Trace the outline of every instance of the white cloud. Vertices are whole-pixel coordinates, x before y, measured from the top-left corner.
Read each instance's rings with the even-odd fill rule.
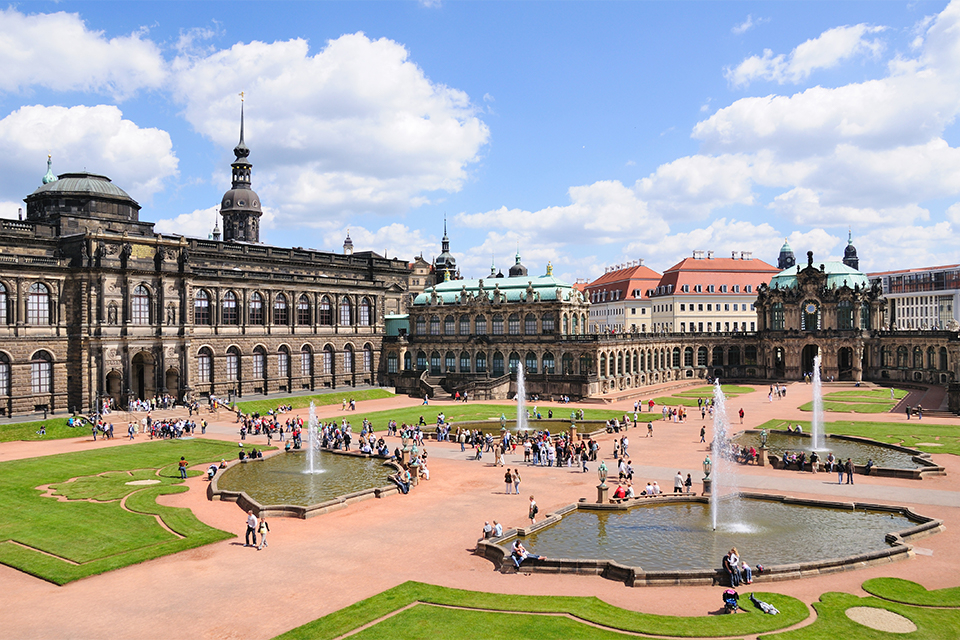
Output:
[[[280,207],[279,223],[321,225],[344,215],[370,212],[397,214],[424,203],[433,191],[457,192],[468,178],[468,169],[489,139],[489,132],[466,93],[429,80],[400,44],[386,39],[372,40],[358,32],[329,41],[320,52],[310,56],[306,40],[240,44],[204,57],[182,56],[175,60],[177,98],[183,101],[185,118],[200,132],[225,149],[233,148],[237,141],[239,87],[246,91],[246,142],[252,151],[250,159],[255,165],[254,184],[264,201]]]
[[[12,92],[39,86],[58,91],[77,91],[107,93],[118,99],[126,98],[141,89],[156,89],[162,85],[167,75],[166,65],[157,46],[140,32],[108,39],[102,32],[89,30],[78,14],[59,13],[26,15],[11,7],[0,11],[0,31],[3,35],[0,51],[0,90]]]
[[[680,158],[672,162],[662,165],[651,175],[638,181],[636,185],[636,192],[642,196],[651,210],[666,218],[701,218],[707,216],[716,208],[736,203],[743,204],[754,204],[754,196],[751,189],[752,158],[740,155],[727,155],[720,157],[699,155]]]
[[[738,24],[731,28],[731,32],[736,35],[741,35],[746,32],[759,25],[769,21],[769,18],[755,18],[749,13],[747,17],[743,22]]]
[[[853,238],[860,260],[860,271],[884,271],[899,268],[937,266],[957,263],[957,255],[960,250],[960,237],[950,222],[943,221],[927,226],[903,225],[872,231]]]
[[[926,219],[930,216],[926,210],[915,204],[909,204],[904,206],[876,208],[825,204],[818,193],[808,188],[797,187],[775,197],[769,208],[781,216],[791,220],[794,224],[809,225],[840,226],[851,224],[866,227],[874,225],[888,225],[900,222],[911,222],[918,219]]]
[[[726,78],[734,86],[744,86],[758,79],[780,83],[798,83],[806,79],[816,70],[831,68],[856,55],[877,56],[882,50],[884,45],[880,39],[870,39],[866,36],[881,32],[886,28],[859,24],[852,26],[845,26],[829,29],[816,38],[798,45],[789,55],[781,54],[775,56],[771,50],[765,49],[762,56],[751,56],[742,61],[736,68],[724,70]]]
[[[190,213],[181,214],[171,219],[161,219],[156,221],[155,230],[160,233],[207,239],[214,229],[215,225],[219,228],[222,234],[223,226],[219,211],[219,204],[207,208],[195,210]],[[265,207],[260,220],[261,242],[269,243],[265,237],[265,231],[274,228],[275,210]]]
[[[945,212],[947,220],[956,225],[960,225],[960,203],[955,203],[947,208],[946,212]]]
[[[77,172],[85,169],[106,175],[138,201],[147,199],[164,187],[165,180],[177,175],[178,161],[168,132],[153,128],[142,128],[124,118],[119,108],[108,104],[89,107],[24,106],[0,120],[0,145],[5,149],[0,158],[0,192],[12,197],[23,197],[24,185],[40,185],[47,153],[52,153],[55,173]]]
[[[348,232],[354,245],[354,252],[372,251],[382,255],[386,252],[386,257],[398,257],[409,260],[422,250],[429,261],[429,256],[439,254],[440,240],[424,238],[421,230],[411,228],[404,224],[393,223],[374,230],[369,230],[361,226],[343,227],[326,232],[323,236],[326,249],[340,253],[343,242]]]
[[[567,205],[547,207],[534,212],[512,209],[506,207],[483,213],[458,215],[457,220],[461,225],[472,228],[491,228],[510,229],[520,233],[532,234],[547,241],[569,242],[573,240],[601,243],[608,243],[631,238],[652,239],[667,231],[668,227],[661,217],[649,211],[646,203],[638,197],[636,192],[617,181],[600,181],[589,185],[571,187],[568,192],[571,203]]]

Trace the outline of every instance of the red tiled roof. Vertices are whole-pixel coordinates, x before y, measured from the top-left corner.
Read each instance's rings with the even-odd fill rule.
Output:
[[[585,287],[585,293],[589,296],[593,291],[604,292],[620,292],[619,299],[641,299],[647,297],[647,291],[655,286],[661,280],[661,275],[646,266],[639,265],[605,273]]]
[[[690,257],[683,260],[667,270],[656,286],[665,287],[672,285],[672,294],[663,293],[658,295],[702,295],[708,293],[708,285],[715,285],[714,295],[720,293],[720,285],[728,285],[727,295],[734,293],[733,285],[740,285],[742,295],[744,285],[752,285],[754,292],[761,283],[768,283],[773,276],[779,273],[779,269],[759,259],[707,258],[694,258]],[[695,292],[695,285],[702,285],[702,292]],[[682,285],[689,285],[689,292],[682,291]]]

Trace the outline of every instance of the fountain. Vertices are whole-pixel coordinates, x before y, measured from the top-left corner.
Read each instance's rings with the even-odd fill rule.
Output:
[[[517,411],[516,428],[518,432],[527,431],[527,415],[525,405],[525,388],[523,364],[518,362],[516,367],[517,379],[517,388],[516,392],[517,406]]]
[[[716,531],[721,521],[721,508],[724,512],[728,512],[735,507],[735,501],[722,500],[721,491],[735,492],[737,488],[735,462],[731,461],[726,453],[730,445],[728,430],[729,424],[725,404],[725,397],[722,391],[719,378],[714,384],[713,423],[713,439],[711,447],[713,457],[710,468],[710,477],[712,484],[710,495],[710,509],[712,530]]]
[[[307,437],[305,441],[306,447],[306,467],[303,473],[312,474],[321,473],[324,470],[315,468],[316,455],[320,445],[318,438],[318,422],[316,416],[315,404],[311,400],[307,429]]]
[[[812,380],[813,390],[813,413],[811,427],[812,448],[816,451],[824,451],[824,436],[823,431],[824,415],[822,391],[821,371],[821,358],[819,354],[814,357],[813,364]]]

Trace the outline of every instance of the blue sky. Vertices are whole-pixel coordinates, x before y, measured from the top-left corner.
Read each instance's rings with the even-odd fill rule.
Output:
[[[606,266],[640,258],[660,272],[697,248],[724,255],[742,250],[773,263],[785,236],[799,256],[812,249],[820,260],[841,257],[850,227],[865,270],[880,270],[956,263],[960,217],[960,152],[955,121],[960,107],[960,6],[941,2],[445,2],[25,2],[0,10],[0,143],[0,217],[14,217],[23,197],[38,186],[50,151],[56,172],[88,170],[108,175],[143,205],[141,216],[166,233],[206,236],[212,227],[237,140],[240,90],[246,92],[246,135],[256,188],[266,211],[261,240],[276,245],[338,250],[348,227],[356,247],[407,258],[438,253],[444,215],[464,277],[483,276],[492,262],[508,267],[518,247],[531,273],[542,273],[547,261],[566,279],[597,277]]]

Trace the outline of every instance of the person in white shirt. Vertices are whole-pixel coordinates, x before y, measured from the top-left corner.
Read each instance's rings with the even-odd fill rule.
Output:
[[[258,519],[252,510],[248,510],[248,516],[246,522],[247,526],[245,538],[245,547],[256,546],[257,542],[257,537]],[[252,545],[251,542],[251,535],[252,537]]]

